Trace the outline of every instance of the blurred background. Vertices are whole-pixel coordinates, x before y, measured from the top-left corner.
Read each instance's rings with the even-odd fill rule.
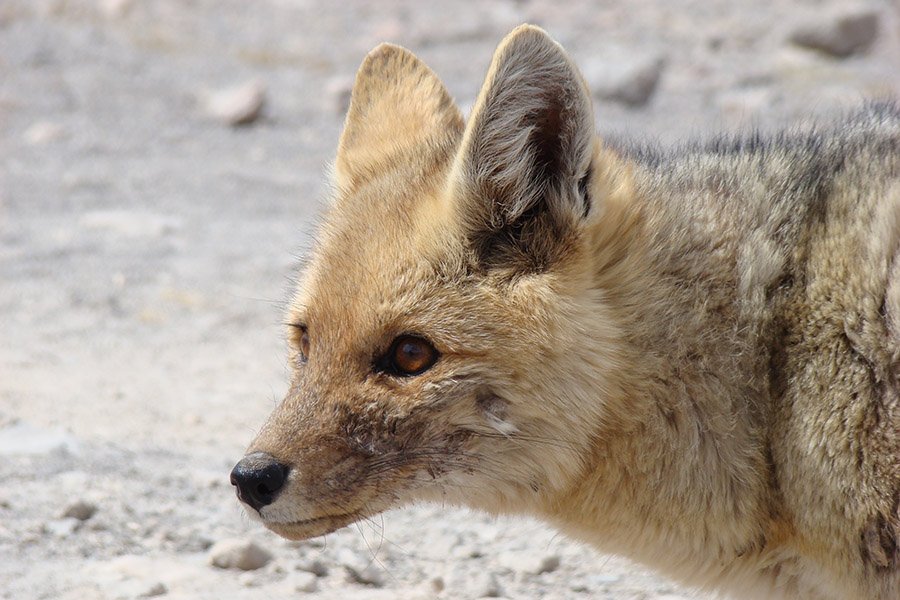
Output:
[[[514,26],[525,21],[543,26],[570,51],[592,88],[600,133],[672,141],[713,131],[776,127],[798,119],[826,119],[871,97],[900,96],[900,6],[889,1],[775,0],[763,3],[717,0],[423,2],[419,1],[209,0],[0,0],[0,557],[0,599],[214,598],[579,598],[652,599],[704,598],[619,559],[600,555],[530,520],[500,519],[434,506],[404,509],[307,543],[287,543],[246,520],[233,497],[227,474],[287,386],[281,314],[298,259],[309,247],[356,68],[368,50],[386,40],[412,49],[440,75],[466,112],[474,100],[496,44]]]

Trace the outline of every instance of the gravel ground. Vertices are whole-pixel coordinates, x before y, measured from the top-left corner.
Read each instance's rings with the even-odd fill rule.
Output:
[[[570,50],[594,89],[600,131],[671,140],[715,130],[780,124],[845,110],[867,96],[900,95],[900,9],[887,1],[851,5],[841,0],[749,2],[706,0],[446,2],[317,2],[310,0],[1,0],[0,5],[0,552],[0,599],[211,598],[583,598],[652,599],[702,598],[619,558],[602,556],[530,520],[498,519],[432,505],[396,511],[310,542],[288,543],[247,521],[234,499],[227,473],[286,386],[280,310],[296,263],[308,246],[356,66],[367,51],[385,39],[410,47],[442,76],[463,107],[470,107],[497,42],[515,25],[528,21],[545,27]]]

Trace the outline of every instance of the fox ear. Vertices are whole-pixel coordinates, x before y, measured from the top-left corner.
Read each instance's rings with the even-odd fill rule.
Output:
[[[476,257],[487,266],[512,265],[542,271],[559,256],[566,241],[591,208],[587,185],[594,146],[593,112],[589,93],[582,77],[563,49],[542,30],[534,26],[522,25],[508,35],[498,47],[464,135],[455,165],[456,193]]]
[[[335,163],[337,181],[340,186],[354,187],[385,168],[396,165],[398,160],[414,158],[420,166],[427,167],[423,162],[435,157],[435,153],[447,155],[457,144],[464,125],[461,114],[443,84],[431,70],[408,50],[392,44],[381,44],[367,55],[357,73]]]

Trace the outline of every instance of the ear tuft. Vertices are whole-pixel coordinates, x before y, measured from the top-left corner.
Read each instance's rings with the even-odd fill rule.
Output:
[[[542,30],[525,24],[514,30],[498,47],[464,136],[456,164],[461,196],[468,199],[463,209],[472,229],[473,247],[482,260],[490,262],[505,261],[516,257],[540,269],[552,261],[565,235],[591,209],[587,183],[594,146],[594,123],[590,96],[582,77],[563,49]]]
[[[371,51],[365,58],[357,73],[335,165],[339,184],[352,187],[404,159],[413,156],[427,160],[434,153],[448,152],[458,141],[463,129],[463,118],[440,79],[411,52],[399,46],[383,43]]]

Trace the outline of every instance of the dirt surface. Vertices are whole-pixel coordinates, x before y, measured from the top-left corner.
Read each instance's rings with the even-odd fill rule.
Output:
[[[600,131],[672,140],[704,132],[817,118],[852,107],[865,97],[900,94],[900,10],[886,1],[850,6],[841,0],[751,2],[644,0],[637,2],[318,2],[298,0],[1,0],[0,5],[0,483],[0,598],[385,598],[702,598],[619,558],[604,557],[530,520],[500,519],[430,505],[397,511],[310,542],[287,543],[245,519],[233,496],[227,473],[287,385],[281,313],[295,265],[309,245],[355,68],[375,44],[389,40],[410,47],[438,73],[464,108],[470,107],[498,40],[526,20],[543,26],[568,48],[598,93],[596,108]],[[826,27],[836,10],[873,13],[876,31],[863,32],[857,53],[841,58],[788,41],[798,28]],[[219,108],[242,100],[222,93],[246,83],[266,96],[260,115],[248,125],[233,127]],[[257,541],[246,556],[266,564],[250,570],[220,568],[224,540]]]

